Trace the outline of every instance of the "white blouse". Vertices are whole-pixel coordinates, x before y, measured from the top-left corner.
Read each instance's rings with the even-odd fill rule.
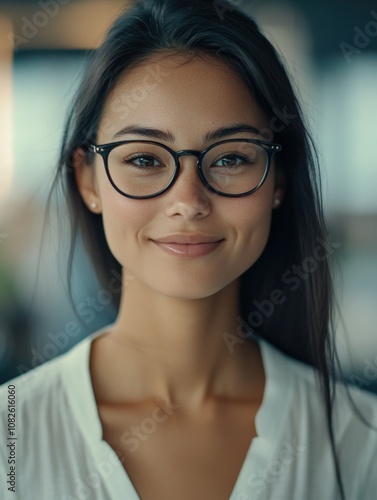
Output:
[[[91,340],[102,333],[98,332],[80,342],[69,351],[33,370],[12,380],[0,387],[0,499],[25,500],[136,500],[140,498],[118,457],[112,449],[102,438],[102,430],[95,401],[89,369]],[[260,345],[266,380],[264,396],[255,421],[257,436],[252,441],[229,500],[335,500],[339,498],[334,467],[318,385],[312,368],[287,356],[262,339],[255,337]],[[347,500],[371,500],[377,498],[377,433],[364,425],[351,408],[342,387],[339,383],[334,408],[334,431]],[[377,427],[377,397],[354,387],[350,389],[358,408],[369,422]],[[198,491],[198,497],[192,500],[205,500]],[[14,424],[12,407],[15,407],[16,419]]]

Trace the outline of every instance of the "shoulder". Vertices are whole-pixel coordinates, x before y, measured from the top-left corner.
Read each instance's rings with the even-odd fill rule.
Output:
[[[69,373],[74,371],[77,364],[84,363],[85,357],[85,353],[88,349],[89,339],[85,338],[65,353],[11,380],[0,386],[0,425],[4,423],[7,419],[9,406],[9,402],[14,401],[18,419],[20,423],[26,420],[30,416],[52,411],[53,406],[63,402],[66,390],[67,380]]]
[[[360,452],[369,464],[373,460],[377,469],[377,395],[340,380],[333,380],[332,416],[335,442],[340,452],[351,467],[351,462]],[[269,344],[268,349],[270,363],[274,365],[275,380],[277,384],[289,383],[292,395],[291,406],[292,404],[291,417],[295,424],[296,428],[301,430],[302,434],[311,435],[310,441],[317,440],[318,445],[328,439],[326,432],[326,414],[324,400],[322,395],[319,372],[311,366],[290,357]]]
[[[72,442],[77,443],[81,440],[82,431],[79,412],[81,408],[76,408],[80,403],[81,399],[89,398],[85,375],[88,370],[86,361],[90,343],[87,337],[65,353],[28,372],[9,381],[0,387],[0,434],[17,448],[17,461],[19,474],[31,469],[24,459],[32,450],[36,462],[43,462],[57,447],[63,455],[68,456],[71,452]],[[9,453],[7,447],[0,447],[0,469],[9,462]],[[55,470],[51,469],[51,474],[56,474]],[[45,466],[52,468],[52,463]]]
[[[75,492],[81,499],[80,492],[85,486],[85,494],[92,493],[82,481],[98,471],[100,466],[108,458],[106,453],[102,461],[100,441],[101,431],[90,383],[89,356],[92,335],[77,344],[67,352],[37,368],[6,383],[0,389],[0,434],[7,441],[7,445],[0,447],[0,470],[10,470],[10,466],[17,470],[16,478],[17,492],[12,498],[51,498],[50,492],[56,492],[55,498],[72,498],[67,492]],[[102,499],[104,493],[102,483],[97,482],[95,488]],[[29,478],[37,478],[34,482]]]
[[[268,354],[270,369],[273,364],[273,371],[277,379],[281,378],[283,372],[288,375],[291,384],[298,389],[299,387],[304,391],[301,395],[305,394],[307,399],[312,399],[316,401],[321,397],[320,388],[320,372],[310,365],[289,356],[268,342],[264,341],[265,349]],[[334,379],[333,382],[335,396],[334,403],[334,409],[341,408],[346,404],[348,405],[350,398],[353,399],[371,415],[377,410],[377,395],[355,386],[347,383],[340,380]]]
[[[4,401],[4,394],[11,390],[16,391],[18,402],[19,404],[26,400],[34,401],[37,397],[42,396],[45,392],[49,390],[58,383],[59,378],[66,354],[62,354],[29,371],[10,380],[0,386],[0,395]]]
[[[327,495],[331,490],[332,481],[336,474],[328,429],[326,408],[322,394],[319,373],[312,367],[288,356],[273,346],[267,346],[267,358],[273,374],[274,393],[284,393],[283,403],[286,409],[274,407],[272,413],[279,416],[279,421],[283,423],[284,443],[288,443],[295,452],[294,457],[299,457],[296,466],[312,485],[314,491],[323,487],[316,479],[321,478],[325,482]],[[377,486],[377,395],[335,379],[333,383],[332,414],[334,444],[346,490],[350,494],[349,498],[374,498]],[[318,494],[315,498],[328,497]]]

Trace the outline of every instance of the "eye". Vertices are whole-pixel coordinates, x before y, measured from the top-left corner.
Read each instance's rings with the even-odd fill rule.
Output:
[[[232,153],[227,153],[229,154],[223,156],[214,163],[214,166],[223,167],[228,167],[239,166],[252,163],[250,159],[244,156],[242,156],[238,154]]]
[[[130,157],[124,159],[123,162],[126,164],[130,164],[133,166],[141,168],[156,167],[161,166],[161,163],[154,156],[146,154],[137,154]]]

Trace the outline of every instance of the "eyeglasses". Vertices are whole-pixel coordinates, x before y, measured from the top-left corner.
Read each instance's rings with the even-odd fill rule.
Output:
[[[130,198],[143,199],[156,197],[167,191],[175,183],[180,171],[180,156],[197,156],[196,166],[200,179],[209,190],[222,196],[231,197],[240,197],[250,195],[259,189],[267,178],[273,155],[282,150],[282,145],[254,139],[230,139],[215,143],[202,151],[190,150],[174,151],[168,147],[158,142],[145,140],[136,141],[131,140],[98,145],[89,144],[89,150],[102,156],[106,173],[111,184],[120,194]]]

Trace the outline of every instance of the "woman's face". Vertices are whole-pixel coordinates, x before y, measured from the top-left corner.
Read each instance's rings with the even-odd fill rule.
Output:
[[[82,155],[76,154],[76,176],[80,191],[89,208],[102,215],[107,242],[113,254],[126,271],[144,286],[164,295],[185,298],[200,298],[207,297],[225,288],[252,266],[261,254],[267,242],[274,200],[282,196],[281,187],[275,185],[275,170],[273,165],[263,186],[252,195],[238,198],[228,198],[209,191],[202,183],[197,173],[195,156],[185,156],[180,159],[181,169],[178,179],[170,189],[156,198],[138,200],[124,197],[114,189],[107,178],[101,157],[96,155],[94,167],[86,165]],[[268,126],[267,120],[241,79],[219,60],[196,58],[188,60],[176,55],[152,56],[148,61],[127,73],[107,99],[98,132],[97,144],[126,140],[155,140],[177,151],[186,149],[203,150],[216,141],[203,140],[205,135],[218,129],[239,124],[247,124],[260,130]],[[204,240],[222,240],[214,246],[188,247],[197,250],[195,255],[178,253],[179,247],[165,248],[155,242],[163,237],[173,241],[176,235],[201,235]],[[159,138],[118,132],[127,127],[150,128],[159,130],[172,137]],[[239,132],[222,138],[264,138],[250,132]],[[97,202],[97,209],[90,208],[92,201]]]

